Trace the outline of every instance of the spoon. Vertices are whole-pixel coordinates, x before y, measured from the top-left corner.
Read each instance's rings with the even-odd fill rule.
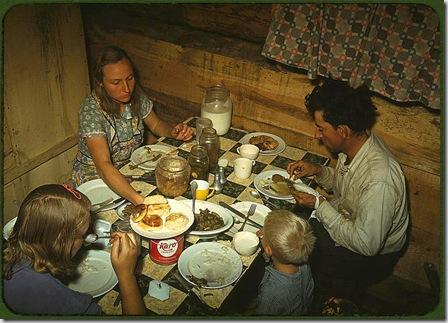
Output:
[[[195,208],[196,196],[196,192],[198,185],[194,180],[191,184],[192,203],[193,214],[196,215]]]
[[[84,240],[85,242],[90,244],[93,243],[102,238],[108,238],[112,237],[109,235],[99,236],[99,235],[95,233],[91,233],[86,236]]]

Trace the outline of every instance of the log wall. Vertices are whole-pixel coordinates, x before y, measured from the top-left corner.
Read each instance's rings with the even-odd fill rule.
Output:
[[[76,153],[78,126],[78,112],[81,101],[90,90],[85,49],[83,27],[79,5],[23,5],[12,7],[4,17],[4,113],[3,216],[4,223],[17,215],[18,209],[24,198],[35,187],[48,183],[61,183],[70,178],[72,162]]]
[[[139,70],[143,87],[156,102],[157,112],[164,118],[177,121],[200,114],[200,105],[205,87],[221,82],[231,91],[234,105],[232,125],[246,130],[270,132],[280,136],[289,144],[328,155],[328,151],[313,139],[313,121],[307,116],[304,99],[314,86],[303,73],[268,62],[260,54],[270,22],[270,5],[223,5],[186,4],[182,5],[134,5],[118,6],[82,5],[85,28],[88,58],[90,63],[104,45],[114,44],[127,50]],[[396,274],[424,285],[428,285],[422,266],[424,262],[431,262],[439,266],[441,245],[440,184],[440,116],[420,107],[403,108],[376,96],[374,101],[381,115],[374,129],[388,144],[401,163],[408,182],[412,224],[409,248],[395,269]]]

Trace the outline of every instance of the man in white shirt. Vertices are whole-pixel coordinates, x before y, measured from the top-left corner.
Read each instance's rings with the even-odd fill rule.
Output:
[[[336,169],[300,160],[288,165],[288,171],[294,178],[314,176],[319,186],[332,193],[334,197],[329,202],[323,197],[295,191],[293,195],[298,205],[316,210],[310,220],[318,242],[311,258],[311,265],[317,289],[325,290],[332,295],[354,299],[360,296],[368,285],[385,277],[391,272],[406,242],[409,219],[405,179],[399,164],[381,139],[370,132],[376,117],[375,107],[372,103],[368,88],[363,86],[356,89],[351,88],[344,82],[329,79],[322,86],[318,86],[306,98],[306,106],[316,125],[315,138],[319,139],[333,153],[338,154]]]

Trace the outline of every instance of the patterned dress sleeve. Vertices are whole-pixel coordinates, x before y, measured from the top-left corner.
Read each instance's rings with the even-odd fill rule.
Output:
[[[105,117],[99,108],[94,101],[87,99],[82,105],[80,109],[79,116],[79,127],[80,137],[83,139],[94,136],[99,135],[106,136],[106,132],[105,127],[107,122]]]
[[[141,98],[140,115],[142,116],[142,120],[146,118],[151,112],[153,108],[153,103],[151,99],[150,99],[145,95],[144,94]]]

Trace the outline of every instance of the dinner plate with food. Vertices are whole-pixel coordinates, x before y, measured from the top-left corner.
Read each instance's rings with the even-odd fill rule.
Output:
[[[241,144],[252,144],[256,146],[260,149],[260,155],[275,155],[280,153],[284,151],[286,147],[286,144],[283,139],[275,135],[269,133],[259,132],[253,132],[246,135],[240,140]]]
[[[185,249],[180,256],[178,262],[178,268],[181,275],[191,284],[199,287],[211,289],[218,288],[222,288],[235,282],[240,276],[242,272],[242,261],[238,254],[231,248],[217,242],[200,242]]]
[[[148,145],[142,146],[135,150],[131,155],[130,162],[131,160],[131,165],[137,165],[137,167],[142,169],[146,171],[154,170],[159,160],[167,154],[173,150],[173,148],[165,145],[159,144],[155,144],[153,145]]]
[[[110,189],[105,182],[101,179],[96,179],[83,183],[76,189],[88,197],[92,204],[99,204],[104,202],[108,200],[114,201],[120,198],[120,196]],[[116,208],[125,202],[125,199],[122,199],[120,202],[108,204],[100,209],[103,211],[110,210]]]
[[[209,236],[218,234],[226,231],[233,226],[233,218],[232,214],[228,210],[224,208],[219,205],[206,201],[196,200],[195,205],[196,210],[195,221],[191,228],[188,234],[200,236]],[[192,200],[183,200],[182,202],[190,209],[192,209]]]
[[[80,255],[81,259],[80,263],[77,268],[78,277],[70,282],[69,282],[68,287],[73,290],[76,291],[89,294],[93,297],[101,296],[111,290],[118,282],[117,277],[111,263],[109,251],[91,249]]]
[[[161,195],[153,195],[145,198],[144,203],[135,206],[130,215],[130,221],[131,227],[134,231],[142,236],[152,239],[164,239],[173,237],[181,234],[190,228],[194,221],[193,211],[180,201],[172,199],[167,199]]]
[[[284,170],[270,170],[259,173],[254,179],[254,185],[257,190],[261,193],[265,195],[276,199],[280,199],[284,200],[293,199],[293,197],[290,192],[290,187],[298,191],[299,191],[315,195],[318,195],[317,191],[316,191],[307,185],[303,183],[300,179],[292,180],[289,179],[289,174]]]

